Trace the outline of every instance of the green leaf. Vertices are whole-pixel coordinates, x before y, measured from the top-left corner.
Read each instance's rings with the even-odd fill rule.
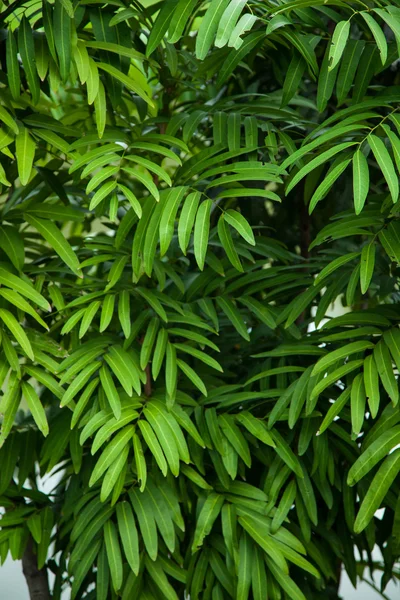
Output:
[[[45,411],[41,402],[34,388],[30,384],[26,382],[22,382],[22,392],[38,428],[43,434],[45,436],[47,436],[49,432],[49,428],[47,420]]]
[[[372,134],[370,134],[367,139],[373,153],[389,188],[393,203],[397,202],[399,194],[399,185],[397,176],[389,153],[385,146],[384,142],[378,137]]]
[[[7,255],[17,270],[21,271],[24,265],[25,259],[24,243],[17,229],[8,225],[2,225],[0,228],[0,247]]]
[[[154,107],[154,103],[152,99],[148,96],[145,90],[141,87],[140,83],[137,82],[132,78],[126,75],[114,67],[114,66],[101,62],[96,63],[98,69],[100,69],[106,72],[119,81],[126,87],[132,91],[145,101],[149,106]]]
[[[382,338],[375,347],[373,354],[380,378],[385,389],[395,406],[398,403],[399,395],[398,385],[393,372],[392,362],[389,350]]]
[[[145,562],[146,568],[151,578],[154,582],[162,594],[162,597],[166,600],[178,600],[178,596],[169,582],[166,576],[164,571],[161,566],[159,561],[153,562],[145,558]]]
[[[246,341],[250,341],[250,337],[248,332],[247,327],[239,311],[230,299],[225,298],[221,296],[217,296],[216,301],[218,305],[222,310],[228,319],[232,324],[236,330]]]
[[[137,532],[135,521],[131,507],[129,503],[125,501],[118,503],[116,507],[119,534],[121,538],[122,544],[126,558],[130,567],[137,576],[138,574],[140,566],[138,533]]]
[[[197,212],[194,229],[194,252],[197,263],[201,272],[204,268],[205,258],[207,251],[210,226],[210,215],[212,204],[212,200],[208,199],[202,202],[199,207]]]
[[[28,131],[25,127],[20,127],[19,133],[16,137],[16,155],[18,168],[18,172],[20,179],[22,185],[27,185],[30,179],[33,163],[35,156],[35,143]]]
[[[221,48],[227,44],[234,29],[239,16],[248,0],[232,0],[223,13],[219,22],[218,28],[215,41],[215,47]]]
[[[20,95],[21,80],[20,77],[17,45],[14,34],[11,29],[8,28],[6,44],[6,55],[7,77],[12,99],[17,100]]]
[[[283,86],[282,95],[282,106],[286,106],[290,101],[296,93],[297,89],[298,89],[306,68],[306,64],[302,56],[294,52],[291,61],[287,70]]]
[[[323,152],[309,162],[297,172],[295,176],[291,179],[289,184],[286,189],[286,195],[309,173],[315,169],[340,152],[348,148],[357,142],[344,142],[333,147]]]
[[[364,385],[363,374],[359,373],[354,379],[352,383],[351,390],[351,412],[352,430],[354,434],[358,435],[361,431],[363,425],[365,412],[366,398],[366,394]]]
[[[131,502],[138,521],[140,530],[146,550],[152,561],[155,561],[158,553],[158,539],[153,510],[149,502],[145,502],[144,494],[140,493],[137,489],[131,488],[128,493]]]
[[[354,204],[356,215],[360,214],[364,206],[369,189],[369,172],[367,160],[362,151],[358,148],[353,157],[353,184]]]
[[[61,1],[54,4],[54,15],[53,19],[54,27],[54,34],[55,48],[59,59],[60,73],[62,81],[66,82],[70,73],[71,59],[71,35],[72,31],[71,24],[71,20],[73,17],[73,9],[71,4],[71,10],[67,12],[63,2]]]
[[[374,270],[375,262],[375,256],[376,246],[373,239],[368,245],[364,246],[362,251],[361,258],[361,266],[360,275],[361,291],[364,295],[366,293],[370,285]]]
[[[168,471],[168,467],[163,452],[155,434],[153,430],[147,421],[139,420],[138,424],[144,439],[151,452],[156,460],[157,464],[164,476],[166,476]]]
[[[18,30],[18,47],[32,99],[33,104],[35,105],[39,102],[40,94],[40,86],[35,64],[35,53],[33,35],[32,29],[25,14],[22,18],[20,26]]]
[[[204,60],[214,40],[222,16],[230,1],[231,0],[212,0],[203,18],[197,35],[196,42],[195,52],[197,60]]]
[[[30,342],[24,330],[11,312],[5,309],[0,309],[0,319],[6,326],[11,332],[27,356],[32,360],[34,360],[34,353]]]
[[[356,40],[350,39],[347,43],[341,62],[336,85],[336,92],[339,104],[342,104],[350,91],[365,44],[364,40]]]
[[[192,546],[192,553],[198,550],[203,544],[204,540],[210,533],[214,524],[220,513],[224,502],[224,497],[218,493],[211,492],[207,497],[202,507],[197,519]]]
[[[160,244],[160,255],[162,256],[166,253],[173,238],[175,221],[178,210],[187,188],[181,185],[180,187],[171,189],[165,202],[162,212],[159,226]]]
[[[183,205],[178,224],[178,236],[180,248],[185,255],[187,250],[198,207],[201,196],[201,192],[191,192],[186,198]]]
[[[226,222],[236,229],[241,237],[250,244],[254,246],[256,242],[255,241],[253,232],[249,224],[245,218],[238,212],[229,208],[224,214],[224,218]]]
[[[119,395],[114,383],[113,379],[109,370],[104,364],[100,370],[99,374],[101,383],[111,409],[116,419],[119,419],[121,415],[121,403]]]
[[[110,520],[105,523],[104,530],[104,537],[107,556],[109,568],[110,568],[111,578],[114,590],[117,591],[121,588],[123,579],[123,571],[122,558],[118,539],[117,530],[113,522]]]
[[[365,359],[364,366],[364,381],[365,387],[368,403],[371,413],[372,418],[376,417],[379,407],[380,402],[379,381],[378,371],[376,365],[373,355],[371,354]]]
[[[110,465],[114,462],[128,442],[131,440],[133,434],[133,430],[132,426],[127,426],[120,431],[107,446],[98,460],[92,472],[89,482],[89,487],[93,486],[96,482],[103,474]]]
[[[243,272],[243,268],[239,258],[239,256],[235,248],[231,234],[227,226],[224,217],[223,213],[218,220],[218,236],[230,262],[238,271]]]
[[[188,22],[189,17],[191,14],[198,0],[180,0],[176,6],[168,27],[168,39],[169,43],[174,44],[179,41],[181,37]]]
[[[361,454],[351,467],[348,474],[347,480],[347,484],[351,486],[355,484],[368,474],[372,469],[382,458],[386,457],[388,453],[400,443],[400,425],[397,425],[385,431],[372,442]]]
[[[30,214],[24,214],[25,220],[40,233],[50,246],[60,257],[63,261],[71,270],[73,272],[80,277],[82,277],[78,258],[67,240],[63,234],[53,222],[49,220],[40,219]]]
[[[400,264],[400,222],[395,221],[391,221],[387,227],[382,229],[379,233],[379,239],[384,249],[391,261],[395,262]]]
[[[386,38],[384,33],[378,24],[368,11],[361,11],[360,13],[366,22],[374,38],[379,50],[381,58],[382,65],[386,64],[387,56],[387,45]]]
[[[342,56],[349,36],[350,30],[350,20],[346,21],[340,21],[336,26],[332,37],[332,41],[329,53],[329,70],[333,70],[340,60]]]
[[[356,341],[341,347],[336,350],[331,352],[319,359],[313,369],[312,374],[313,375],[324,372],[331,366],[335,364],[336,362],[341,361],[355,353],[363,352],[365,350],[374,348],[374,343],[367,341]]]
[[[370,486],[363,500],[354,525],[354,530],[357,534],[364,530],[373,518],[375,514],[393,482],[397,476],[399,471],[400,457],[400,451],[396,450],[389,456],[386,459],[379,469],[372,481]]]

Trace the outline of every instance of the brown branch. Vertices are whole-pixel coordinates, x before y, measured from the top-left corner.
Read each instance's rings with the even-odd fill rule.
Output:
[[[47,569],[45,568],[39,569],[37,565],[37,556],[34,551],[33,539],[29,538],[27,546],[22,559],[22,569],[28,586],[30,598],[32,600],[50,600],[51,597],[49,589]]]

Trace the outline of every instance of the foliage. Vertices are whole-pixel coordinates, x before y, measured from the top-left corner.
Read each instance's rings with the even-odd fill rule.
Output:
[[[400,204],[399,195],[400,141],[399,86],[400,8],[395,0],[167,0],[163,2],[70,0],[16,2],[0,5],[0,154],[0,367],[1,397],[0,504],[4,508],[0,533],[0,557],[22,558],[31,546],[38,569],[49,569],[56,575],[50,596],[59,600],[63,589],[71,590],[71,598],[175,599],[337,599],[342,566],[355,586],[366,570],[382,572],[381,589],[394,577],[400,552],[400,497],[399,322]],[[52,471],[59,481],[51,494],[41,492],[40,480]],[[332,302],[345,306],[342,316],[329,317]],[[383,552],[381,565],[371,557],[375,545]]]

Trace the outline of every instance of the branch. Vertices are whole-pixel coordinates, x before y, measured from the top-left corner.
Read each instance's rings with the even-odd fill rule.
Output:
[[[37,556],[34,552],[32,539],[30,537],[22,559],[22,565],[23,573],[27,582],[30,598],[32,600],[50,600],[51,598],[48,581],[47,570],[46,568],[39,569],[37,565]]]

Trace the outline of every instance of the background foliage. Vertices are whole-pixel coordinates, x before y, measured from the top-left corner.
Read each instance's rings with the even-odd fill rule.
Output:
[[[284,0],[169,0],[152,4],[134,0],[19,1],[0,4],[0,209],[0,367],[1,395],[0,503],[4,507],[0,533],[0,557],[22,558],[32,596],[59,599],[63,589],[71,590],[71,598],[123,599],[260,600],[336,598],[342,566],[355,586],[369,569],[382,588],[399,575],[400,513],[399,309],[400,215],[399,189],[400,149],[399,79],[400,7],[397,1]],[[38,480],[52,470],[60,479],[51,495],[39,491]],[[326,318],[333,301],[344,305],[343,316]],[[55,574],[54,587],[47,589],[47,569]],[[378,545],[383,563],[375,563],[371,553]]]

